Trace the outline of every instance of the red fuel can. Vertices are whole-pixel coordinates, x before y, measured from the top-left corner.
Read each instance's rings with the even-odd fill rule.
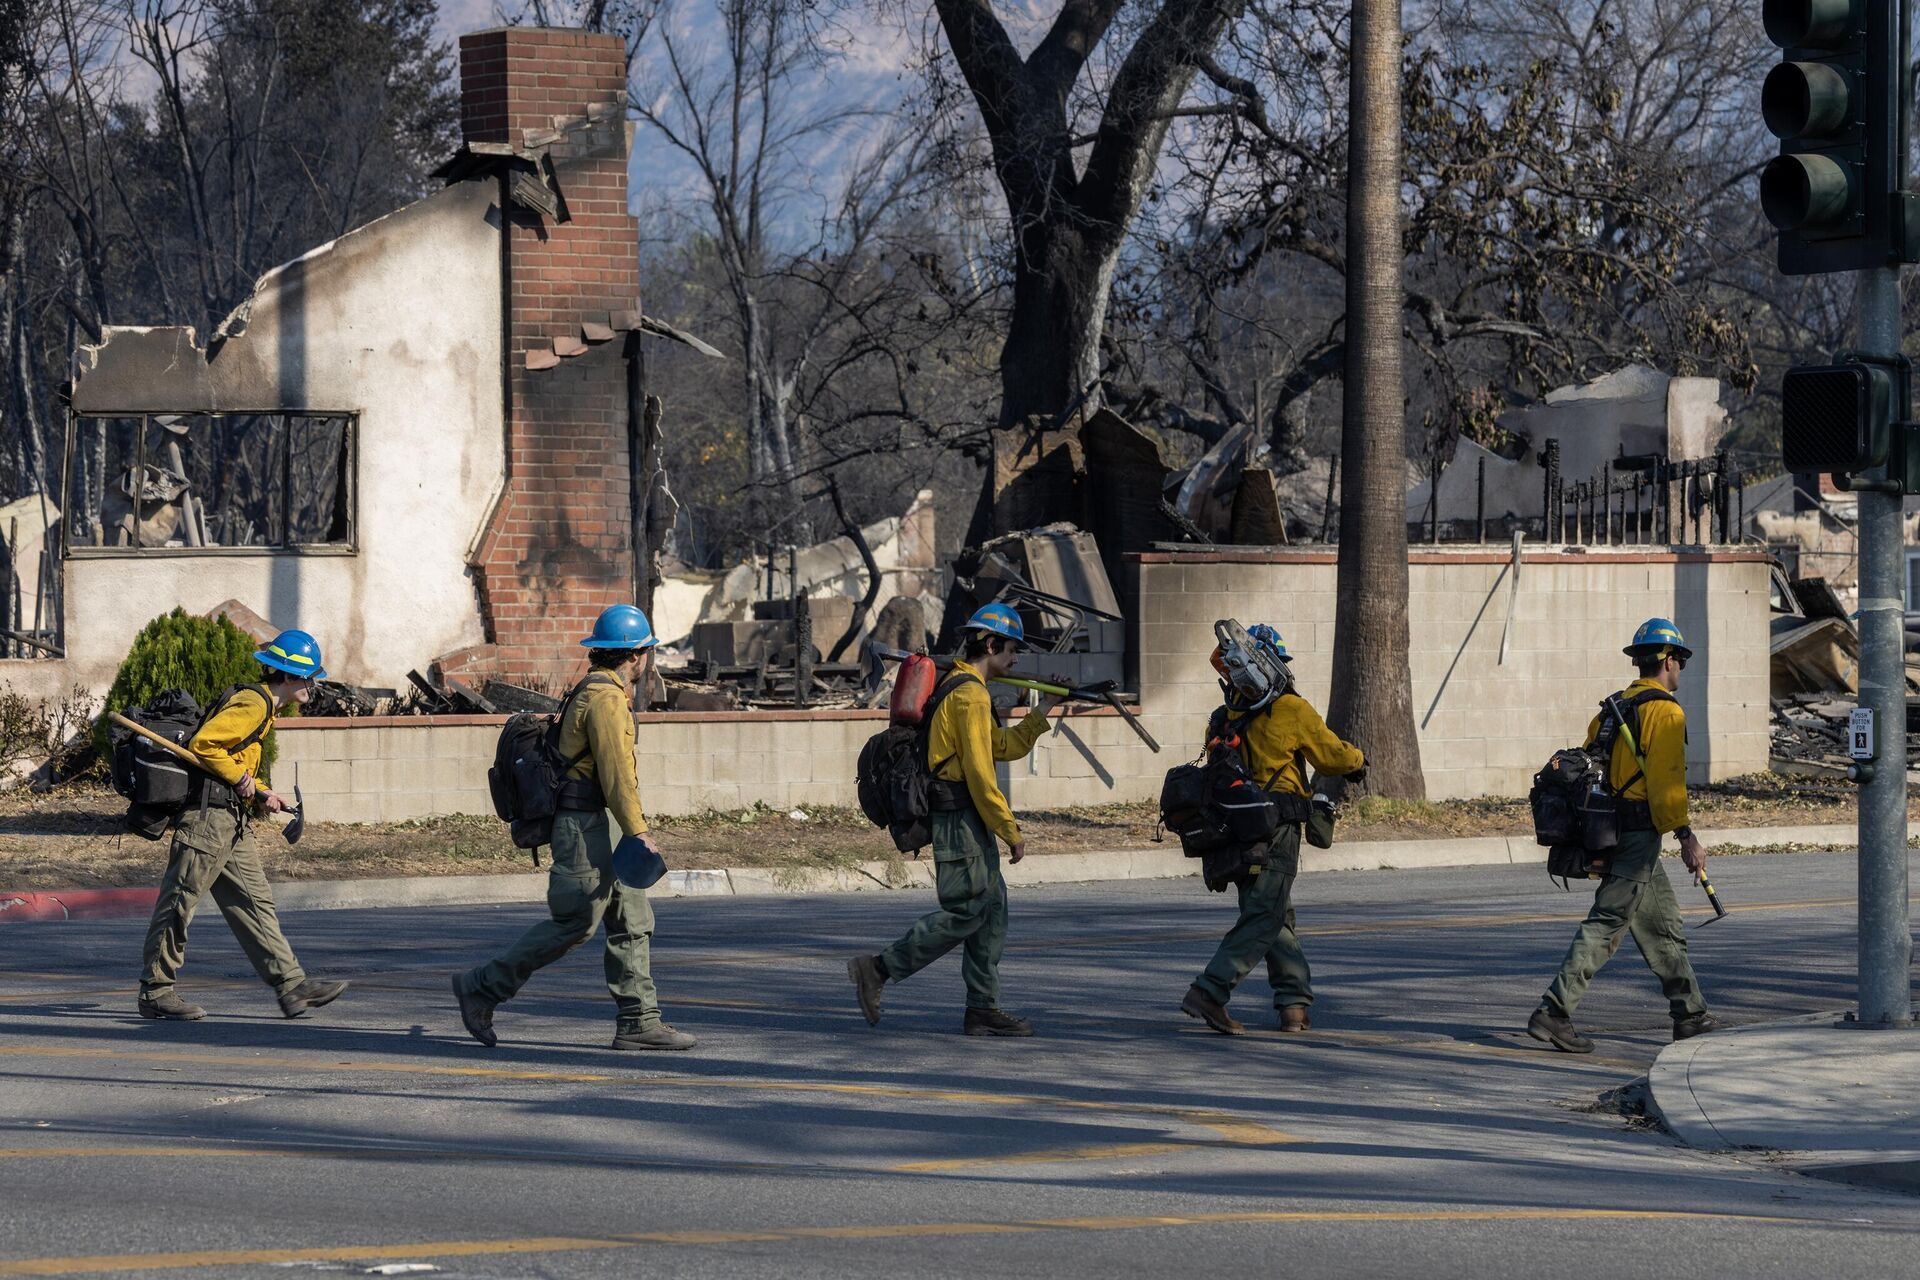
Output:
[[[890,717],[893,724],[916,727],[922,724],[927,704],[937,684],[938,674],[935,662],[927,655],[913,654],[901,661],[890,698]]]

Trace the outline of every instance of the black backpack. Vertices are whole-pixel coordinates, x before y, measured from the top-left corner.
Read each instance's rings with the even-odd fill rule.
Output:
[[[495,761],[488,771],[488,787],[497,817],[509,823],[513,845],[531,851],[535,866],[539,865],[538,848],[552,843],[553,823],[568,772],[590,752],[587,746],[570,756],[562,756],[558,748],[560,730],[571,701],[591,684],[612,681],[591,673],[567,693],[556,713],[525,712],[513,715],[503,727],[496,743]]]
[[[919,727],[893,724],[870,738],[858,756],[856,779],[858,800],[863,811],[874,826],[887,828],[899,852],[915,852],[932,842],[930,792],[934,779],[928,759],[930,732],[936,710],[948,695],[967,682],[981,683],[977,677],[963,672],[942,682],[929,697]]]
[[[124,820],[128,830],[148,840],[158,840],[210,779],[173,754],[123,727],[115,726],[109,731],[111,781],[116,791],[131,802]],[[142,706],[125,708],[120,714],[184,749],[201,726],[214,717],[243,688],[258,693],[269,708],[268,716],[233,749],[239,752],[261,739],[272,723],[272,697],[262,684],[248,684],[227,688],[205,712],[189,692],[179,688],[165,690]]]
[[[1234,720],[1228,708],[1217,709],[1209,721],[1206,745],[1197,759],[1167,771],[1160,799],[1160,824],[1180,838],[1184,856],[1203,859],[1203,875],[1210,889],[1223,890],[1235,877],[1263,864],[1267,846],[1286,823],[1304,822],[1309,812],[1306,798],[1270,791],[1278,771],[1264,780],[1255,779],[1247,765],[1242,730],[1258,712]]]
[[[1645,758],[1640,745],[1640,707],[1650,702],[1678,700],[1663,690],[1646,690],[1628,700],[1612,694],[1601,702],[1600,724],[1591,747],[1560,748],[1534,777],[1529,797],[1537,844],[1549,848],[1549,874],[1560,879],[1588,878],[1618,846],[1618,804],[1621,792],[1644,776]],[[1613,747],[1623,725],[1641,768],[1619,788],[1611,786],[1610,771]]]

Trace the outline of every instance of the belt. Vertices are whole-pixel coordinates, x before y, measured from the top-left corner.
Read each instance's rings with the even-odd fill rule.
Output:
[[[577,809],[589,812],[597,812],[606,808],[605,795],[596,777],[568,778],[555,792],[555,806]]]
[[[1621,799],[1616,802],[1616,822],[1618,830],[1624,832],[1651,832],[1657,830],[1652,817],[1649,802],[1643,801]]]
[[[955,782],[934,778],[929,781],[927,795],[929,812],[948,812],[964,810],[972,806],[971,796],[964,782]]]

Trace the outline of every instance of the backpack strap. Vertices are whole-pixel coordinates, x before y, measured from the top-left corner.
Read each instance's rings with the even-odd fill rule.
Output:
[[[1596,737],[1596,750],[1600,748],[1601,737],[1607,738],[1606,756],[1610,763],[1612,739],[1616,732],[1623,735],[1639,767],[1634,775],[1614,790],[1616,796],[1623,794],[1626,789],[1645,777],[1647,762],[1639,741],[1640,709],[1647,703],[1660,701],[1677,702],[1673,695],[1663,690],[1645,690],[1623,703],[1619,694],[1611,695],[1603,701],[1603,722],[1600,733]]]
[[[235,754],[258,742],[266,735],[274,719],[274,700],[265,686],[259,683],[246,683],[229,687],[221,693],[209,710],[203,714],[194,731],[195,735],[225,709],[240,691],[252,691],[261,698],[266,708],[266,714],[259,725],[230,749]]]
[[[613,677],[603,672],[591,672],[575,685],[563,699],[560,707],[556,713],[552,728],[553,746],[556,755],[559,734],[567,711],[573,700],[591,684],[619,683]],[[561,757],[561,772],[563,776],[588,755],[591,749],[590,742],[583,745],[580,751],[569,757]]]
[[[1221,735],[1214,735],[1210,732],[1210,736],[1222,736],[1230,730],[1240,737],[1239,752],[1243,767],[1247,768],[1251,778],[1251,763],[1247,755],[1246,741],[1242,730],[1254,720],[1270,712],[1282,696],[1297,696],[1290,687],[1263,706],[1241,714],[1237,721],[1233,717],[1233,710],[1229,704],[1217,710],[1214,715],[1221,718]],[[1285,767],[1284,762],[1272,772],[1260,790],[1270,793],[1273,785]]]
[[[969,682],[984,685],[978,676],[964,672],[951,674],[938,685],[928,701],[919,732],[923,740],[930,742],[931,729],[936,711],[949,695],[963,685]],[[949,757],[936,763],[929,763],[929,773],[935,775],[953,757]],[[924,747],[920,753],[924,755]]]

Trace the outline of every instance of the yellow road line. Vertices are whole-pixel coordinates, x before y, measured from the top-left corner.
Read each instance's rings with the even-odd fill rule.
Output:
[[[877,1097],[1009,1107],[1034,1107],[1153,1117],[1178,1121],[1210,1130],[1236,1145],[1272,1145],[1306,1140],[1218,1109],[1081,1099],[1051,1098],[1039,1095],[819,1081],[759,1080],[670,1074],[635,1076],[588,1072],[472,1067],[299,1057],[25,1045],[0,1045],[0,1057],[40,1057],[261,1067],[277,1069],[579,1083],[602,1083],[641,1087],[701,1087],[713,1089]]]
[[[1820,1219],[1678,1211],[1583,1209],[1438,1209],[1367,1211],[1267,1211],[829,1226],[810,1226],[757,1229],[659,1231],[600,1237],[565,1236],[320,1247],[43,1257],[0,1261],[0,1276],[53,1276],[319,1261],[362,1262],[632,1248],[649,1245],[692,1246],[821,1240],[877,1240],[1048,1232],[1107,1231],[1196,1226],[1331,1223],[1516,1222],[1609,1220],[1614,1221],[1729,1221],[1753,1224],[1825,1226]]]

